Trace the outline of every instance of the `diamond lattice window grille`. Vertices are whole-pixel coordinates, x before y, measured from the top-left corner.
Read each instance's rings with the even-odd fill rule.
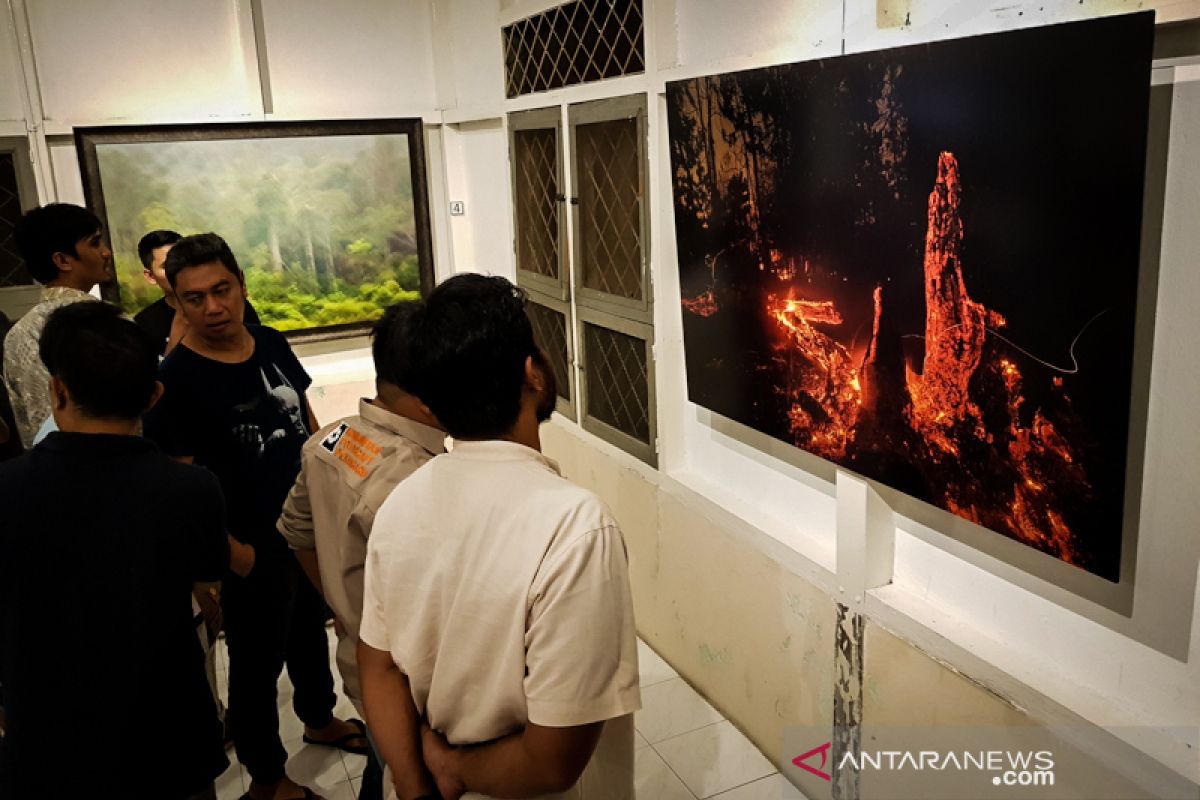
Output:
[[[34,282],[16,248],[13,234],[15,227],[22,215],[14,158],[12,153],[0,153],[0,287],[32,285]]]
[[[641,300],[644,295],[640,203],[641,193],[637,139],[638,129],[637,119],[622,119],[579,125],[575,128],[576,152],[579,174],[579,221],[582,286],[628,299]]]
[[[515,176],[515,199],[518,234],[517,264],[519,268],[555,279],[559,278],[559,205],[556,199],[559,194],[557,179],[557,133],[555,129],[514,130],[513,153]]]
[[[502,29],[506,71],[506,95],[510,97],[614,77],[645,72],[643,0],[576,0],[516,22]]]
[[[644,443],[650,442],[649,389],[646,344],[642,340],[619,332],[589,324],[584,324],[584,356],[586,365],[587,395],[587,414]]]
[[[558,396],[570,402],[570,383],[566,318],[564,314],[535,302],[530,302],[527,307],[527,312],[532,325],[536,341],[546,353],[555,376]]]

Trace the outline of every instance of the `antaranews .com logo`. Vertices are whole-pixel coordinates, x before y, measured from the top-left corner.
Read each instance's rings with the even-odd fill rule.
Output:
[[[858,753],[846,752],[833,764],[832,743],[828,741],[792,759],[794,765],[826,781],[832,781],[834,771],[853,770],[861,776],[869,771],[882,772],[978,772],[994,786],[1025,787],[1050,787],[1055,783],[1055,763],[1053,753],[1048,750],[864,750]]]

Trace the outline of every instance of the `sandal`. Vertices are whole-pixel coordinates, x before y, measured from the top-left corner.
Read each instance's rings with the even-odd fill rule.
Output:
[[[362,720],[355,718],[346,721],[357,728],[357,732],[346,734],[336,739],[328,740],[321,740],[315,739],[305,734],[302,738],[303,743],[329,747],[348,753],[365,756],[369,754],[369,744],[357,745],[350,744],[351,740],[358,739],[366,740],[366,726]]]

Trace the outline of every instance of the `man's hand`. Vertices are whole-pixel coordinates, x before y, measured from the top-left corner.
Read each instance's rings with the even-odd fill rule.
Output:
[[[419,715],[414,703],[407,677],[395,664],[389,652],[375,649],[360,639],[357,650],[357,656],[365,715],[381,759],[391,770],[394,790],[398,798],[418,798],[433,794],[435,783],[422,762]]]
[[[215,643],[223,621],[219,590],[220,584],[216,583],[195,583],[193,589],[193,593],[199,607],[207,632],[209,643]]]
[[[444,800],[458,800],[465,792],[465,787],[457,770],[456,748],[450,745],[441,734],[431,728],[428,723],[422,721],[422,753],[424,762],[435,780],[439,792]]]
[[[247,578],[253,569],[256,559],[256,553],[253,546],[240,542],[230,537],[230,569],[241,578]]]
[[[494,797],[527,798],[565,792],[577,782],[591,758],[604,726],[604,722],[557,728],[527,723],[523,728],[493,741],[458,747],[452,746],[438,733],[422,722],[421,736],[423,760],[445,800],[456,800],[468,791]]]

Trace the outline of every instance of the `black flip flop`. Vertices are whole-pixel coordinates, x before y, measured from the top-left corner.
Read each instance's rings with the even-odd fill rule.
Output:
[[[302,738],[303,743],[329,747],[348,753],[365,756],[369,754],[369,744],[361,745],[350,745],[350,741],[357,738],[366,739],[366,726],[362,720],[354,718],[346,721],[358,729],[358,733],[349,733],[334,740],[319,740],[309,737],[306,733]]]

